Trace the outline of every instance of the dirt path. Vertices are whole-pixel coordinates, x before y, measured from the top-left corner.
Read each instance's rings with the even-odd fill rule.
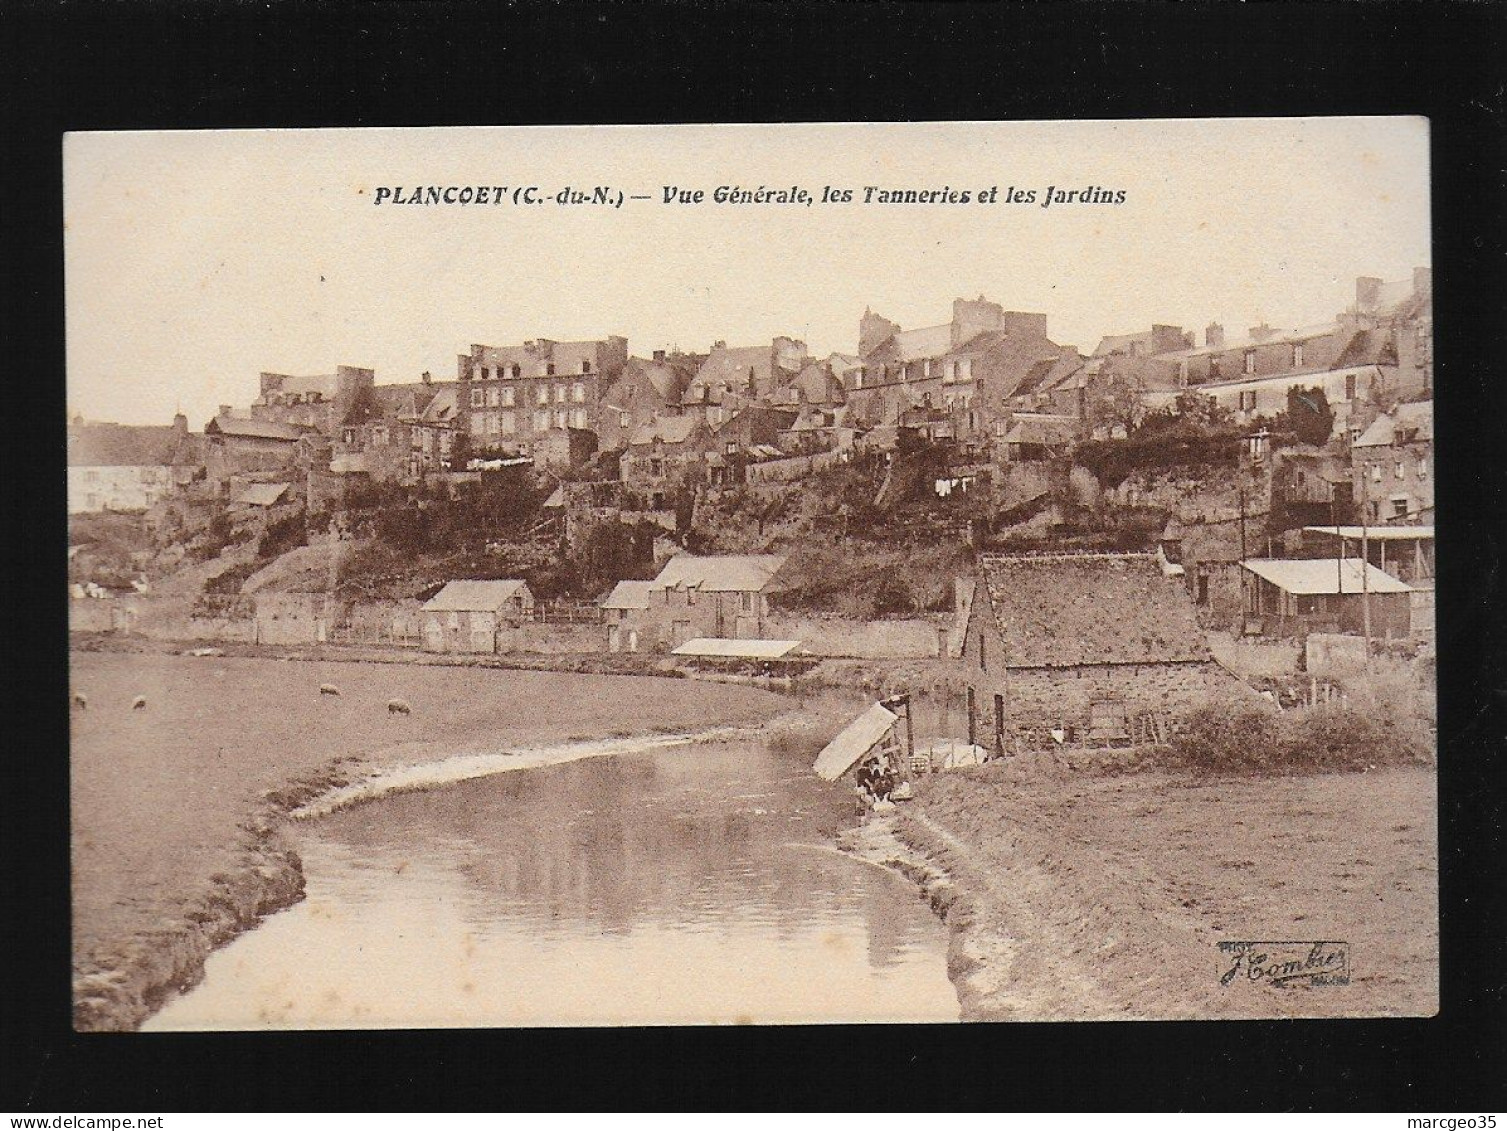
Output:
[[[893,831],[927,867],[943,875],[918,882],[951,885],[943,904],[955,937],[953,972],[970,1019],[1075,1019],[1430,1015],[1438,1010],[1435,774],[1407,768],[1360,774],[1205,782],[1154,775],[1096,778],[1044,762],[1000,765],[925,778],[916,802],[902,808]],[[1351,984],[1277,987],[1243,977],[1219,980],[1234,961],[1219,949],[1220,941],[1342,941],[1348,944]]]

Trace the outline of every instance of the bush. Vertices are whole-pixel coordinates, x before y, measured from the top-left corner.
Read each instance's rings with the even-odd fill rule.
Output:
[[[1200,774],[1283,774],[1362,770],[1384,765],[1427,764],[1432,758],[1425,726],[1400,714],[1376,711],[1365,705],[1342,702],[1279,713],[1252,704],[1207,706],[1192,713],[1166,753],[1170,763]]]
[[[910,613],[915,609],[915,602],[909,586],[901,577],[890,574],[880,579],[873,592],[871,612],[873,616],[880,617]]]

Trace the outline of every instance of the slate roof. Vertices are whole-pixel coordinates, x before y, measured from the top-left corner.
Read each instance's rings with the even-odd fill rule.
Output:
[[[1245,568],[1289,593],[1301,595],[1344,594],[1361,594],[1363,587],[1360,558],[1286,560],[1256,559],[1243,562]],[[1367,564],[1364,587],[1373,593],[1404,593],[1413,591],[1411,587],[1383,572],[1375,566]]]
[[[654,590],[674,588],[695,588],[704,592],[755,592],[764,590],[787,559],[780,555],[729,555],[701,556],[679,553],[668,562],[651,584]]]
[[[981,555],[977,563],[1002,640],[1006,667],[1064,667],[1095,663],[1158,663],[1208,660],[1211,656],[1184,586],[1163,576],[1154,556],[1145,554],[1048,554],[1028,556]]]
[[[1354,443],[1353,447],[1385,447],[1393,445],[1399,432],[1413,430],[1417,433],[1408,442],[1433,441],[1433,422],[1432,401],[1401,403],[1392,413],[1379,416]]]
[[[218,415],[206,425],[206,431],[228,436],[295,441],[318,430],[306,426],[270,421]]]
[[[614,610],[630,610],[649,608],[649,595],[654,585],[653,581],[632,580],[618,581],[612,592],[600,603],[600,608]]]
[[[629,444],[638,445],[647,445],[658,441],[669,444],[683,443],[689,440],[695,432],[699,418],[694,416],[679,416],[675,417],[659,418],[639,425],[632,434]]]
[[[234,504],[242,504],[260,506],[271,506],[281,501],[291,485],[287,483],[258,483],[245,486],[228,501]]]
[[[200,459],[199,446],[200,437],[180,432],[171,426],[137,426],[104,423],[71,426],[68,432],[68,466],[118,467],[169,466],[177,463],[196,462]]]
[[[449,582],[438,593],[421,607],[426,611],[501,611],[511,599],[522,591],[526,592],[526,583],[521,579],[506,579],[502,580],[466,580]]]
[[[897,333],[890,339],[901,361],[907,361],[939,357],[951,350],[951,322],[936,326],[919,328]]]

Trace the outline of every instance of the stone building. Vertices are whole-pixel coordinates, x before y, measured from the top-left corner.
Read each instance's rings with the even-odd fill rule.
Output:
[[[704,478],[706,456],[713,447],[712,432],[699,416],[682,416],[658,419],[639,427],[633,434],[621,463],[621,476],[625,487],[649,500],[650,509],[662,509],[675,492]]]
[[[600,340],[561,342],[540,338],[509,346],[472,345],[468,353],[457,355],[456,435],[472,450],[507,449],[527,456],[548,433],[571,428],[598,431],[601,423],[602,393],[620,377],[628,361],[626,337],[610,336]]]
[[[532,620],[534,600],[527,583],[520,579],[451,581],[421,607],[421,618],[423,649],[430,652],[491,653],[512,650],[511,631]]]
[[[1430,524],[1434,518],[1433,424],[1432,401],[1401,403],[1391,412],[1380,415],[1351,445],[1355,503],[1362,507],[1367,522],[1387,524]]]
[[[259,396],[252,402],[248,415],[253,420],[291,425],[315,430],[327,437],[338,436],[340,428],[356,407],[374,388],[374,371],[367,368],[339,365],[334,373],[306,376],[261,372]]]
[[[74,423],[67,431],[67,500],[69,513],[146,510],[204,472],[203,437],[188,433],[187,418],[179,413],[171,426],[138,426]]]
[[[603,392],[597,429],[602,450],[623,450],[636,429],[661,417],[680,414],[681,400],[694,375],[694,369],[670,360],[664,350],[656,350],[652,359],[629,358],[620,376]]]
[[[665,651],[693,638],[718,637],[742,639],[763,639],[770,616],[768,599],[775,577],[787,559],[778,555],[728,555],[700,556],[682,553],[671,558],[651,583],[622,583],[603,606],[609,617],[609,645],[615,638],[619,650]]]
[[[1001,752],[1066,744],[1104,745],[1130,742],[1148,716],[1165,732],[1184,712],[1224,696],[1250,692],[1213,660],[1188,595],[1177,580],[1166,576],[1152,555],[1083,553],[1022,556],[979,555],[977,589],[970,605],[961,655],[966,677],[970,738]]]

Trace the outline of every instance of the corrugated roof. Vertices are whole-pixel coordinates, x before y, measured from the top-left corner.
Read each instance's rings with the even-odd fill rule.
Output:
[[[790,640],[739,639],[723,638],[697,638],[687,641],[672,650],[672,654],[677,656],[761,659],[774,659],[786,656],[801,645],[799,641]]]
[[[875,703],[845,728],[821,751],[813,765],[814,772],[825,781],[836,781],[883,739],[898,720],[898,716],[879,703]]]
[[[289,490],[290,483],[259,483],[246,485],[230,499],[230,503],[263,506],[271,506],[282,500]]]
[[[694,588],[708,592],[755,592],[763,590],[787,560],[782,555],[729,555],[703,556],[680,554],[669,560],[652,583],[654,590],[673,588]]]
[[[1362,564],[1359,558],[1282,560],[1266,559],[1249,560],[1243,563],[1247,569],[1285,591],[1296,595],[1357,594],[1363,591]],[[1374,593],[1403,593],[1412,591],[1411,587],[1368,564],[1363,587]]]
[[[521,590],[526,591],[526,583],[521,579],[503,579],[499,580],[465,580],[448,582],[437,594],[422,606],[425,611],[499,611]]]
[[[1364,535],[1371,540],[1394,541],[1415,541],[1435,538],[1435,527],[1431,525],[1409,526],[1375,526],[1364,528],[1357,526],[1342,526],[1337,527],[1305,526],[1303,531],[1334,536],[1338,533],[1340,537],[1359,541]]]
[[[978,562],[1004,647],[1005,667],[1061,667],[1095,663],[1152,663],[1208,660],[1209,650],[1185,587],[1163,576],[1153,555],[1052,554],[1015,557],[982,555]]]
[[[618,582],[610,594],[599,604],[602,609],[630,610],[649,608],[649,595],[653,588],[653,582],[641,580],[627,580]]]

